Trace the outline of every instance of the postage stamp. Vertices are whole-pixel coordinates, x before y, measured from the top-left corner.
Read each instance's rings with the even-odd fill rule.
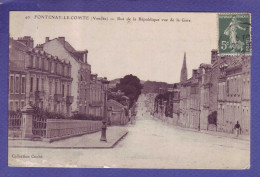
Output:
[[[218,14],[218,19],[219,41],[219,45],[218,50],[220,55],[228,55],[245,54],[250,55],[251,53],[251,17],[250,13],[227,13],[225,14]]]

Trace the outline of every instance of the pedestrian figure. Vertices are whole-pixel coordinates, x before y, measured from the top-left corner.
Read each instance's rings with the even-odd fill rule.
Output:
[[[241,128],[239,123],[238,120],[234,127],[237,138],[238,137],[240,128]]]

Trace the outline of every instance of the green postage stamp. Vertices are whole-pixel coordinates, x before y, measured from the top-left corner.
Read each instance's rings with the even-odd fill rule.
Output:
[[[250,55],[251,53],[251,14],[249,13],[227,13],[223,14],[218,14],[219,43],[218,48],[220,56],[221,55],[232,55],[243,54]]]

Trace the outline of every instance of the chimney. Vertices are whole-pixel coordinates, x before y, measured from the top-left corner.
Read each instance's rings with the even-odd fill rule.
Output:
[[[87,58],[88,52],[87,49],[83,55],[83,59],[84,63],[87,63]]]
[[[213,64],[216,60],[217,62],[217,50],[212,50],[211,53],[211,64]]]
[[[58,38],[60,42],[64,45],[65,45],[65,37],[60,37]]]
[[[197,78],[198,70],[197,69],[193,69],[193,73],[192,77],[195,78]]]
[[[45,39],[45,43],[49,42],[49,37],[46,37]]]

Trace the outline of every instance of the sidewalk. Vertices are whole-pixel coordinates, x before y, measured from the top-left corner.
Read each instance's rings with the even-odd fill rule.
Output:
[[[127,132],[127,127],[113,126],[112,127],[108,127],[106,132],[107,142],[101,142],[100,139],[101,135],[101,131],[89,134],[86,134],[81,136],[73,137],[66,139],[52,142],[52,143],[40,141],[19,140],[8,140],[8,147],[17,148],[41,148],[72,149],[81,149],[102,148],[113,148],[123,137],[127,135],[128,131]]]
[[[201,130],[200,132],[205,134],[209,134],[211,135],[225,137],[229,138],[242,140],[249,141],[250,141],[250,136],[248,135],[239,135],[237,138],[235,134],[231,134],[223,132],[217,132],[213,131]]]
[[[163,122],[169,125],[173,125],[176,128],[184,130],[192,131],[194,132],[208,134],[213,136],[224,137],[229,138],[242,140],[246,141],[250,141],[250,136],[248,135],[239,135],[237,138],[235,134],[233,134],[222,132],[211,131],[203,130],[198,131],[197,129],[187,128],[182,127],[172,124],[168,123],[167,121],[163,121],[163,120],[156,117],[153,118],[157,118],[156,119]]]

